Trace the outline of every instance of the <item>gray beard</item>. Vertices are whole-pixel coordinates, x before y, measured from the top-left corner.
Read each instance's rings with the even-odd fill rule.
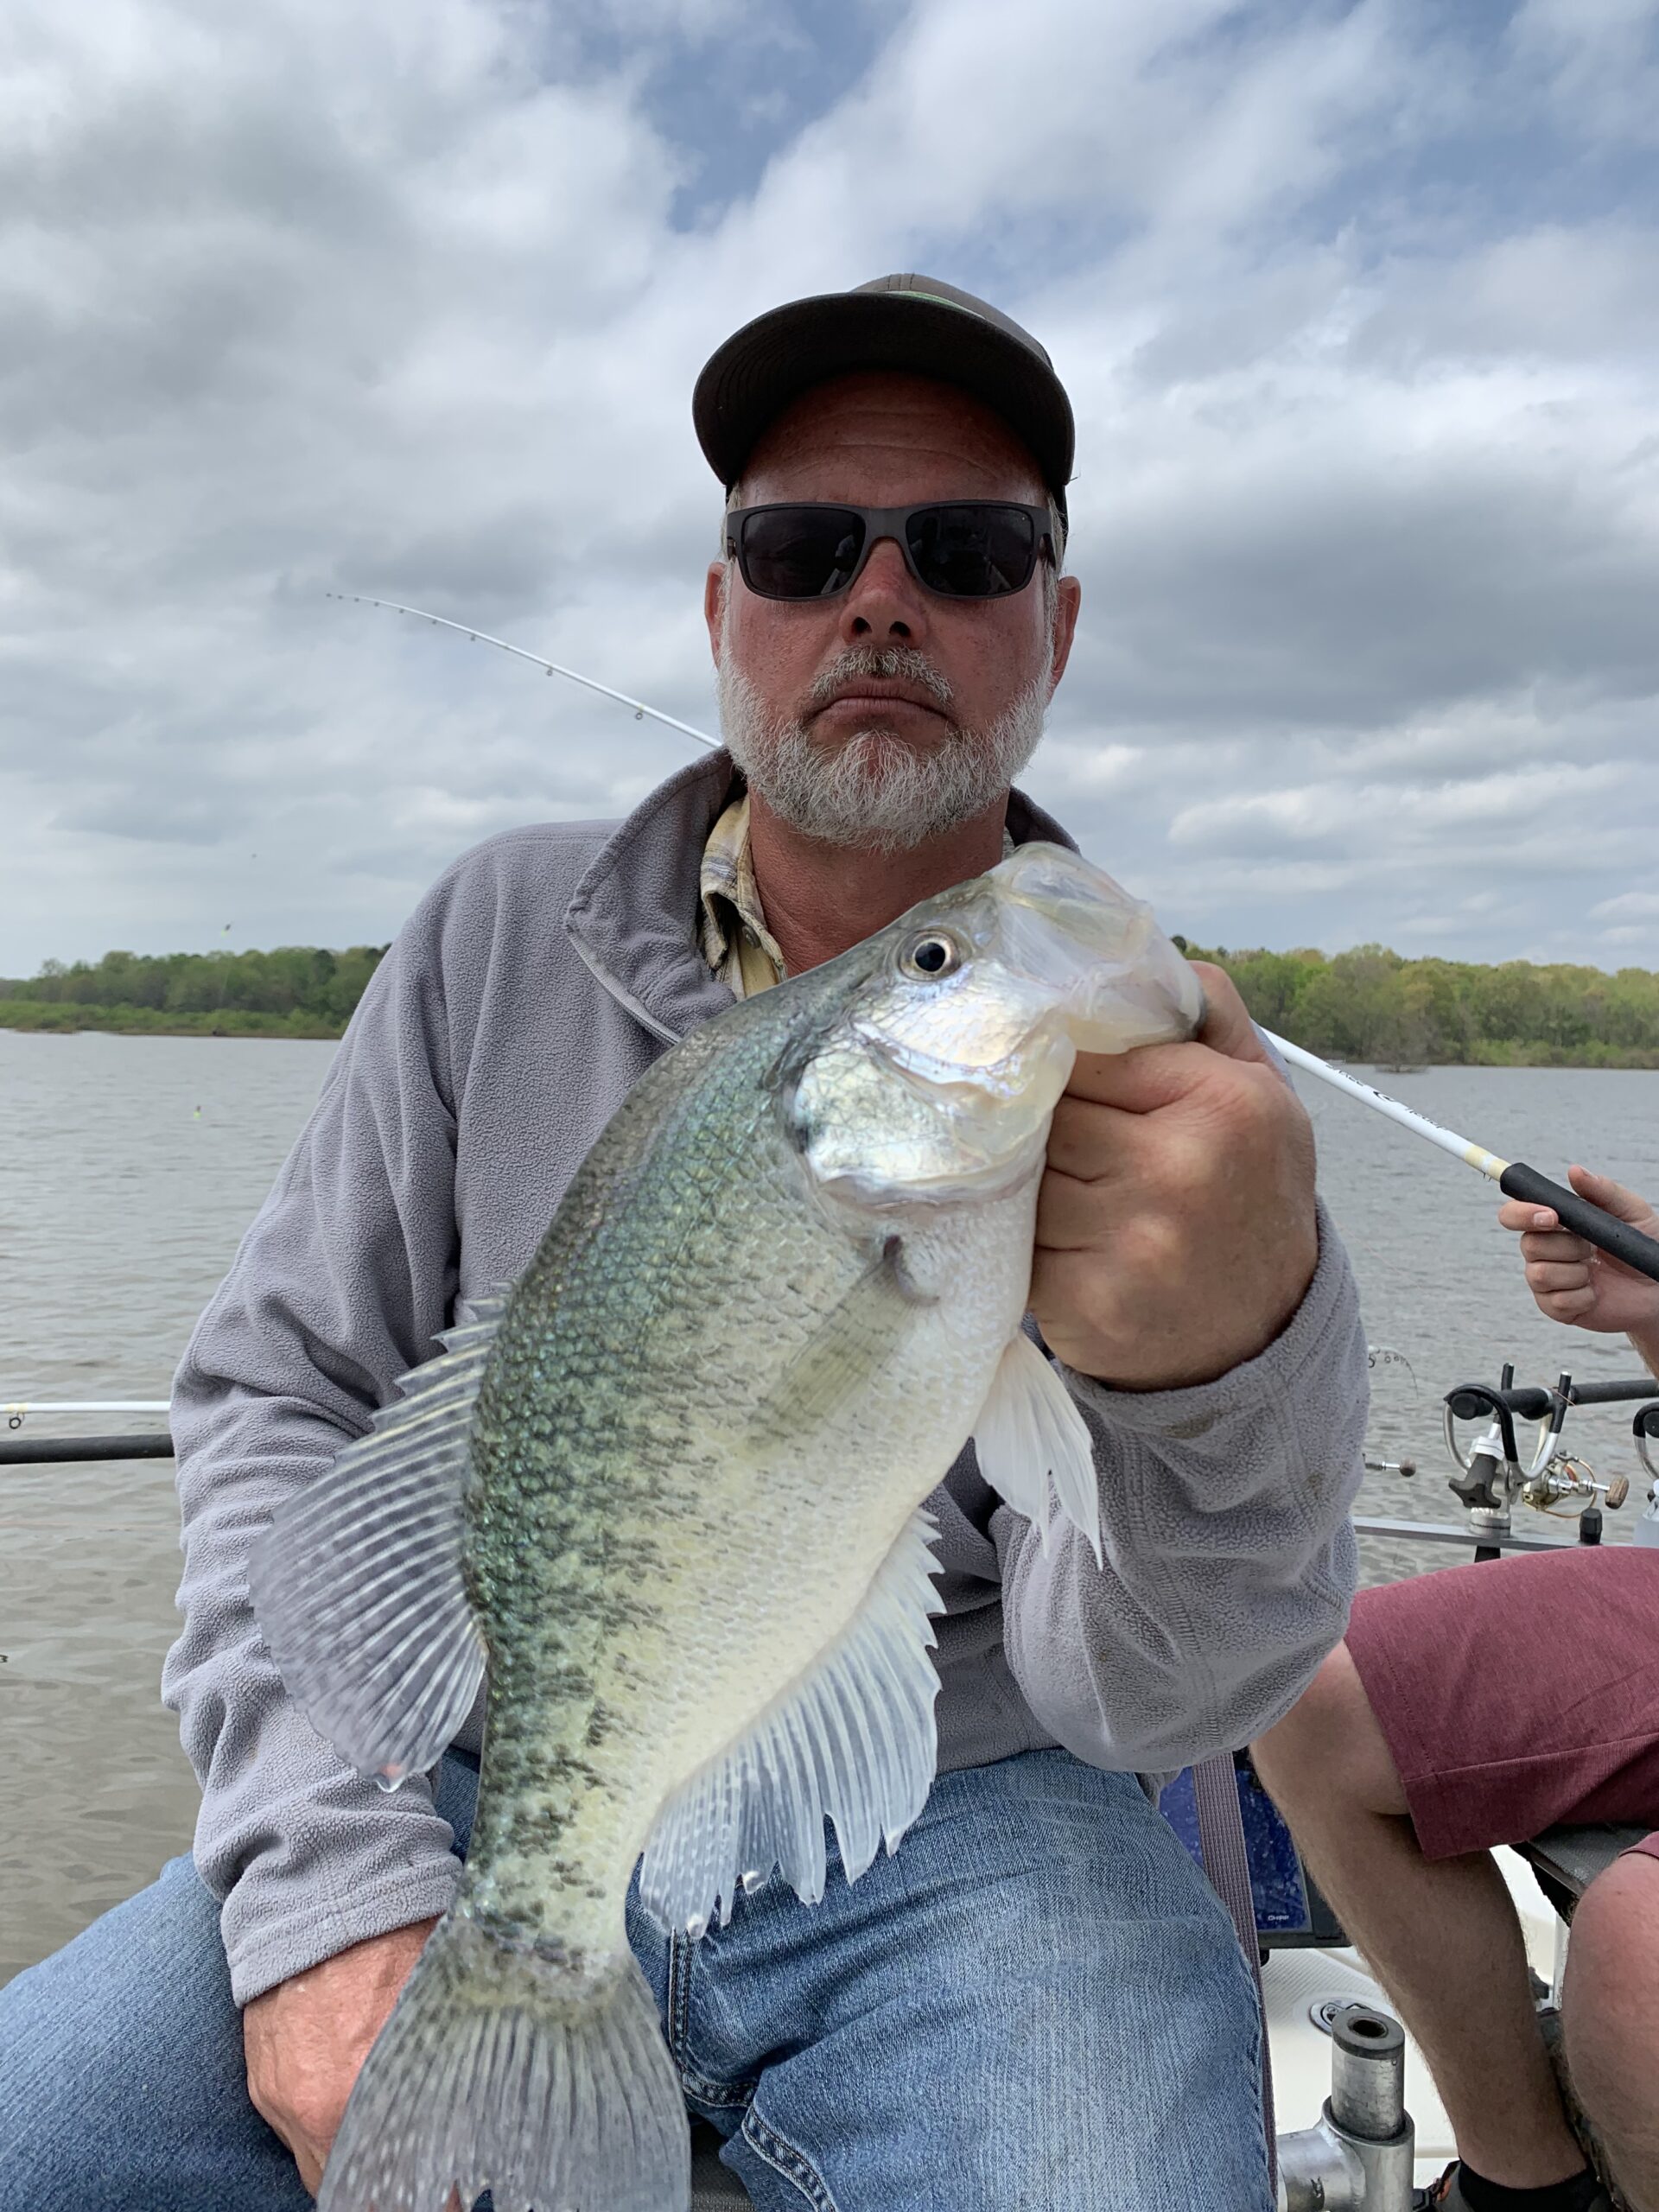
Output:
[[[753,684],[738,670],[728,635],[723,640],[717,680],[721,724],[727,747],[751,787],[773,812],[802,835],[829,845],[889,854],[911,850],[988,811],[1033,753],[1043,731],[1052,655],[998,719],[983,731],[972,732],[953,724],[944,741],[929,747],[912,747],[887,730],[859,731],[834,748],[816,741],[806,721],[771,719]],[[948,684],[914,647],[860,647],[844,652],[813,686],[812,703],[826,703],[836,687],[854,677],[899,679],[924,686],[943,707],[952,696]]]

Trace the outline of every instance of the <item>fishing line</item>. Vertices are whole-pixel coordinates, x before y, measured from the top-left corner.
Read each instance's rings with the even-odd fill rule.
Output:
[[[557,675],[631,708],[637,721],[646,715],[712,749],[718,749],[720,741],[626,694],[481,631],[420,609],[364,595],[325,592],[325,597],[403,613],[458,632],[475,642],[483,642],[538,666],[550,675]]]
[[[1463,1161],[1496,1183],[1506,1196],[1553,1209],[1563,1226],[1646,1277],[1659,1282],[1659,1240],[1651,1238],[1525,1163],[1510,1161],[1449,1130],[1286,1039],[1263,1029],[1259,1033],[1290,1063]],[[630,707],[638,719],[648,715],[709,748],[718,748],[719,740],[625,694],[480,631],[419,609],[372,597],[330,592],[327,597],[406,613],[498,648]]]

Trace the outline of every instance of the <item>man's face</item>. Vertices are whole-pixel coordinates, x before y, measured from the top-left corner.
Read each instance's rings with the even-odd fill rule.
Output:
[[[754,788],[798,827],[833,842],[901,849],[985,810],[1029,754],[1070,648],[1079,593],[1071,578],[1047,591],[1041,563],[1022,592],[995,601],[957,601],[931,593],[911,575],[899,545],[880,541],[849,590],[834,598],[780,602],[750,593],[733,562],[710,568],[705,604],[728,741]],[[744,505],[801,499],[887,507],[974,498],[1040,503],[1045,496],[1030,454],[994,411],[956,388],[917,376],[870,372],[838,378],[807,394],[771,427],[753,455],[739,491]]]

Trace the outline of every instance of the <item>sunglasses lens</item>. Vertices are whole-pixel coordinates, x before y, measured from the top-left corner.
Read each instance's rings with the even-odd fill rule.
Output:
[[[916,571],[927,587],[941,594],[967,598],[992,598],[1020,592],[1030,580],[1037,553],[1037,535],[1031,517],[1017,507],[982,502],[926,506],[911,514],[906,541]]]
[[[773,506],[750,512],[743,520],[738,551],[741,573],[747,588],[765,597],[795,600],[830,595],[844,588],[850,580],[863,547],[865,531],[861,518],[853,510],[805,505]]]

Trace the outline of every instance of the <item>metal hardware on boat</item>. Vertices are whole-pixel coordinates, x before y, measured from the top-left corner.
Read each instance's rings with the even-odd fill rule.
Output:
[[[1448,1485],[1470,1510],[1471,1525],[1484,1525],[1494,1520],[1507,1529],[1512,1473],[1519,1475],[1514,1461],[1509,1455],[1498,1426],[1494,1422],[1463,1454],[1458,1444],[1453,1426],[1454,1418],[1449,1402],[1445,1418],[1448,1447],[1460,1471],[1448,1478]]]
[[[31,1436],[12,1441],[30,1415],[57,1414],[169,1414],[169,1401],[9,1402],[0,1405],[7,1433],[0,1435],[0,1466],[159,1459],[174,1456],[168,1430],[36,1439]]]
[[[1381,1458],[1366,1455],[1363,1461],[1365,1471],[1409,1478],[1414,1478],[1417,1472],[1417,1462],[1408,1459],[1395,1462]]]
[[[1427,1542],[1456,1547],[1467,1554],[1470,1546],[1503,1551],[1548,1552],[1571,1545],[1575,1540],[1567,1534],[1546,1534],[1541,1530],[1496,1529],[1490,1531],[1457,1522],[1421,1522],[1396,1517],[1354,1516],[1351,1523],[1356,1534],[1414,1543]]]
[[[1445,1440],[1455,1469],[1447,1484],[1466,1507],[1468,1533],[1478,1542],[1478,1557],[1491,1557],[1511,1541],[1510,1507],[1517,1498],[1544,1516],[1565,1519],[1567,1510],[1578,1512],[1580,1542],[1593,1543],[1600,1540],[1602,1510],[1618,1510],[1630,1497],[1630,1478],[1621,1473],[1601,1483],[1586,1460],[1562,1449],[1561,1434],[1569,1408],[1648,1400],[1632,1421],[1638,1455],[1649,1474],[1659,1476],[1648,1451],[1649,1440],[1659,1436],[1659,1403],[1652,1398],[1652,1378],[1578,1384],[1565,1372],[1552,1389],[1514,1387],[1512,1366],[1505,1364],[1497,1389],[1478,1382],[1459,1386],[1445,1395],[1443,1420]],[[1529,1460],[1523,1465],[1514,1433],[1516,1420],[1535,1421],[1539,1427]],[[1489,1416],[1489,1426],[1465,1447],[1459,1438],[1458,1423]],[[1637,1529],[1637,1541],[1659,1541],[1659,1533]]]
[[[1410,2212],[1414,2186],[1414,2127],[1404,2103],[1404,2035],[1400,2024],[1389,2015],[1359,2004],[1333,2008],[1330,2029],[1332,2038],[1332,2092],[1315,2126],[1278,2139],[1279,2212]]]
[[[1650,1477],[1659,1482],[1659,1468],[1649,1455],[1649,1442],[1659,1437],[1659,1401],[1641,1406],[1633,1418],[1632,1429],[1638,1457],[1643,1468]]]
[[[148,1433],[14,1440],[0,1437],[0,1467],[7,1466],[163,1459],[174,1457],[174,1446],[169,1433],[163,1430]]]

